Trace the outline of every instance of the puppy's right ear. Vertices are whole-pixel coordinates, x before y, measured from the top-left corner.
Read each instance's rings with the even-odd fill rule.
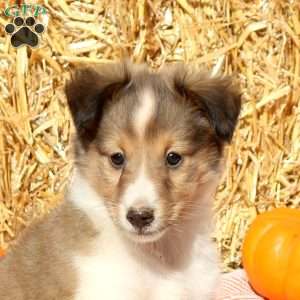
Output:
[[[104,65],[98,69],[88,68],[79,69],[72,74],[71,79],[66,85],[65,90],[69,107],[79,140],[86,150],[90,143],[95,139],[104,108],[107,103],[119,89],[126,85],[130,80],[130,76],[126,62],[119,64],[114,64]]]

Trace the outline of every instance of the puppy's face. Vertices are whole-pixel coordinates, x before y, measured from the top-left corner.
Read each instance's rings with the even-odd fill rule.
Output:
[[[208,204],[204,200],[209,188],[219,172],[219,164],[222,154],[223,143],[231,139],[240,108],[240,97],[232,88],[228,79],[211,79],[204,75],[190,73],[183,68],[173,68],[154,74],[143,68],[136,68],[125,65],[113,65],[99,70],[85,69],[76,73],[73,80],[66,89],[71,112],[77,129],[76,158],[78,168],[96,191],[107,208],[115,224],[132,239],[142,242],[153,241],[161,237],[169,227],[176,226],[196,216],[200,209]]]

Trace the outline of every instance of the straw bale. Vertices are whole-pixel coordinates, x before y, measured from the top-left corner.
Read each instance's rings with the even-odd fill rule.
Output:
[[[240,266],[242,240],[249,225],[257,214],[271,208],[285,206],[300,207],[300,186],[299,182],[300,162],[300,73],[299,66],[300,36],[299,5],[298,1],[186,0],[130,0],[126,1],[88,0],[77,1],[63,0],[51,1],[26,1],[43,4],[49,13],[38,20],[48,26],[38,50],[25,47],[16,50],[10,46],[9,37],[4,34],[3,26],[10,20],[2,14],[0,20],[0,247],[6,249],[15,238],[17,233],[34,219],[46,213],[60,201],[73,165],[68,158],[71,127],[63,86],[70,70],[78,65],[108,63],[124,57],[131,57],[136,62],[146,62],[155,69],[168,62],[183,61],[212,69],[213,73],[235,74],[242,88],[244,102],[240,120],[232,145],[226,149],[227,167],[216,196],[215,205],[216,228],[214,238],[220,250],[224,271]]]

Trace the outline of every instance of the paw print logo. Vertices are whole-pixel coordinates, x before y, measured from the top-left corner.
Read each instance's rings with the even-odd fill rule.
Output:
[[[13,22],[6,25],[5,28],[6,33],[10,34],[11,36],[11,42],[12,46],[17,48],[23,45],[27,45],[33,47],[37,46],[39,42],[39,34],[43,33],[45,29],[44,25],[39,23],[36,24],[35,18],[31,17],[27,17],[25,21],[22,17],[16,17]]]

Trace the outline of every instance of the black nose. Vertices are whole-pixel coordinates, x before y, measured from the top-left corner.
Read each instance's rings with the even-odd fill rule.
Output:
[[[129,209],[129,210],[126,217],[127,217],[127,219],[135,228],[140,229],[149,225],[153,222],[154,218],[154,213],[152,209],[144,208],[142,209]]]

